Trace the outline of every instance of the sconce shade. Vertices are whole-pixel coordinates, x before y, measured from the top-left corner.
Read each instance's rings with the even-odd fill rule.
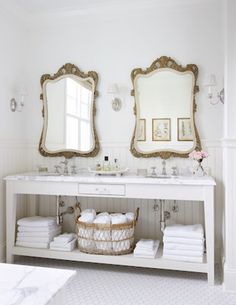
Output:
[[[216,76],[213,74],[209,74],[211,75],[208,75],[206,79],[205,86],[209,87],[216,86]]]
[[[112,85],[111,83],[108,87],[108,93],[111,94],[117,94],[119,91],[118,85],[114,83]]]

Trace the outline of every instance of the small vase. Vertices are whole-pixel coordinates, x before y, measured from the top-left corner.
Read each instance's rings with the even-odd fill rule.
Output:
[[[202,165],[202,163],[203,159],[200,159],[195,161],[199,162],[198,163],[196,168],[194,172],[195,175],[200,176],[205,176],[206,174],[206,173]]]

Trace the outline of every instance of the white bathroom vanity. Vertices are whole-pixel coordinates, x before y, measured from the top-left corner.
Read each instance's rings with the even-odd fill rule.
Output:
[[[120,177],[106,176],[93,176],[89,174],[73,175],[66,176],[46,173],[42,174],[38,173],[27,173],[9,176],[5,178],[7,191],[6,193],[7,227],[7,263],[13,263],[14,259],[14,255],[18,255],[68,260],[108,264],[132,266],[149,268],[179,270],[184,271],[207,273],[209,284],[214,285],[214,190],[215,182],[213,178],[207,176],[201,177],[183,177],[157,178],[141,177],[128,175]],[[156,258],[152,259],[139,258],[135,257],[131,254],[116,256],[86,254],[81,252],[77,249],[71,252],[54,251],[47,249],[39,249],[20,247],[15,246],[16,218],[17,195],[21,194],[36,195],[57,195],[87,197],[99,197],[149,199],[177,200],[182,201],[188,200],[202,202],[204,206],[206,249],[206,253],[203,263],[196,263],[167,260],[162,258],[162,249],[160,248]]]

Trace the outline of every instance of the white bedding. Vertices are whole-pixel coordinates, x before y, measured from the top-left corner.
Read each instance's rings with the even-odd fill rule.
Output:
[[[67,305],[64,301],[64,292],[63,288],[68,281],[75,273],[75,271],[51,268],[47,268],[26,266],[0,263],[0,305],[55,305],[53,304],[61,305]]]

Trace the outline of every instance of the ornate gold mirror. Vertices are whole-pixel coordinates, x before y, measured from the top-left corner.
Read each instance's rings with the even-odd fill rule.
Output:
[[[131,144],[131,152],[136,157],[155,157],[159,156],[164,159],[174,156],[179,157],[188,157],[188,154],[195,149],[201,149],[201,145],[197,129],[196,128],[194,115],[196,110],[195,95],[199,90],[196,84],[198,73],[198,69],[196,65],[192,64],[182,67],[169,57],[163,56],[154,61],[151,66],[144,70],[140,68],[134,69],[131,74],[133,85],[133,89],[131,93],[135,99],[134,111],[136,118],[135,128]]]
[[[39,148],[40,153],[44,156],[62,156],[69,158],[74,156],[91,157],[96,156],[99,151],[99,144],[95,126],[95,115],[96,111],[95,104],[95,99],[98,94],[96,90],[98,79],[98,74],[92,70],[87,73],[81,72],[77,66],[67,63],[59,69],[57,73],[53,75],[45,74],[41,77],[41,83],[42,91],[41,98],[43,102],[43,128],[40,141]]]

